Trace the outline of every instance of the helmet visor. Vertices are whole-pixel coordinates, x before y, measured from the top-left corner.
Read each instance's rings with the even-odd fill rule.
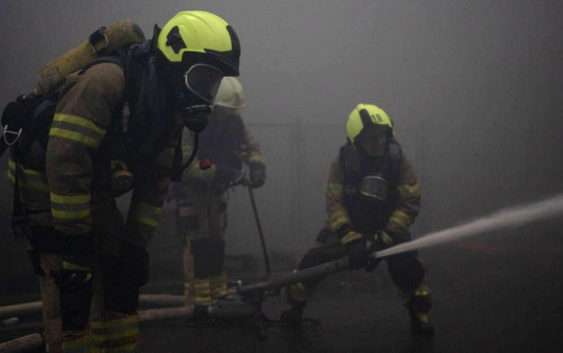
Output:
[[[195,64],[187,70],[184,76],[187,89],[192,93],[207,103],[212,104],[219,88],[222,79],[224,75],[222,71],[213,66],[205,64]]]

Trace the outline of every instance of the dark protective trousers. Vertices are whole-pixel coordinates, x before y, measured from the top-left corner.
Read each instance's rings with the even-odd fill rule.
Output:
[[[416,250],[399,254],[385,258],[387,265],[388,271],[393,281],[405,296],[409,297],[413,296],[415,292],[423,283],[425,274],[425,270],[422,264],[418,259]],[[347,250],[346,246],[342,245],[335,235],[332,234],[321,241],[317,241],[316,246],[311,249],[302,257],[297,266],[298,270],[309,268],[347,256]],[[300,284],[293,285],[288,288],[288,299],[291,305],[305,304],[307,299],[312,293],[323,278],[320,278]]]

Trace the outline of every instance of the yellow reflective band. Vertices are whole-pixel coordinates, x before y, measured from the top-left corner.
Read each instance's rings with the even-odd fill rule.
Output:
[[[213,304],[213,301],[211,297],[200,297],[196,296],[194,299],[194,304],[199,305],[209,305]]]
[[[113,334],[107,334],[106,337],[110,340],[116,340],[126,338],[130,338],[137,337],[139,333],[139,329],[137,324],[136,326],[128,329],[125,329],[119,332],[117,332]]]
[[[328,223],[329,227],[333,230],[337,230],[339,227],[346,223],[349,223],[349,219],[345,210],[338,210],[334,211],[329,219]]]
[[[88,193],[89,194],[70,195],[62,195],[51,192],[50,195],[51,201],[55,203],[62,204],[76,205],[85,204],[89,204],[91,200],[91,195]]]
[[[211,293],[212,297],[216,298],[218,297],[225,296],[228,292],[227,276],[224,272],[220,275],[211,277],[210,279]]]
[[[38,182],[26,181],[25,183],[25,187],[32,190],[38,191],[45,192],[45,193],[49,191],[49,188],[47,184]]]
[[[411,216],[405,212],[401,210],[397,210],[395,211],[394,211],[391,217],[391,221],[398,224],[403,225],[409,225],[411,222]]]
[[[92,335],[92,343],[98,346],[116,346],[120,344],[126,343],[135,342],[139,334],[139,330],[138,327],[133,327],[125,330],[120,330],[115,332],[111,332],[97,333]]]
[[[328,183],[327,188],[327,192],[332,193],[342,193],[343,189],[343,185],[338,183]]]
[[[416,183],[411,185],[407,184],[399,186],[398,189],[399,192],[401,197],[405,198],[406,197],[420,197],[421,193],[420,183]]]
[[[113,330],[118,329],[122,327],[131,327],[138,324],[139,320],[138,315],[130,315],[122,319],[119,319],[107,321],[94,321],[90,323],[91,328],[96,329],[106,329]]]
[[[356,232],[351,231],[349,232],[341,238],[341,243],[345,245],[360,239],[362,238],[362,235]]]
[[[19,165],[19,169],[23,171],[23,173],[27,175],[38,176],[42,176],[43,174],[42,172],[37,170],[31,169],[27,169]],[[16,164],[13,160],[9,160],[8,163],[8,170],[14,172],[15,172],[16,168]]]
[[[134,213],[134,219],[138,222],[145,225],[152,227],[157,227],[159,222],[159,217],[161,213],[161,208],[159,207],[152,206],[146,203],[140,203],[137,207]]]
[[[30,176],[36,176],[34,177],[40,176],[44,176],[42,175],[44,174],[39,171],[30,169],[22,168],[21,168],[23,171],[25,175]]]
[[[135,343],[131,343],[124,345],[117,347],[106,348],[105,353],[125,353],[136,352],[137,350],[137,342],[133,342]]]
[[[60,220],[68,221],[83,220],[89,218],[91,214],[90,203],[91,198],[90,194],[72,195],[63,195],[52,193],[50,193],[51,207],[51,213],[54,218]]]
[[[90,351],[89,349],[90,341],[90,337],[85,334],[81,337],[70,339],[72,340],[65,340],[62,344],[64,353],[86,353]]]
[[[158,225],[158,220],[151,219],[149,218],[142,217],[137,219],[138,222],[147,226],[152,227],[157,227]]]
[[[47,183],[40,179],[35,178],[35,180],[31,179],[29,181],[27,177],[22,180],[18,180],[19,185],[22,189],[26,189],[40,192],[47,193],[49,190]],[[8,179],[10,183],[15,184],[15,176],[14,171],[8,170],[6,174]]]
[[[36,173],[28,173],[29,170],[24,170],[24,175],[19,181],[24,188],[44,192],[48,192],[49,190],[48,186],[45,179],[43,175],[39,173],[35,174]]]
[[[431,295],[431,291],[429,287],[425,285],[421,285],[415,290],[414,295],[415,296],[422,296],[422,297]]]
[[[193,286],[196,291],[206,291],[210,290],[210,284],[209,282],[207,283],[194,283],[194,285]]]
[[[71,220],[81,220],[89,218],[91,214],[89,208],[88,210],[72,211],[62,211],[54,209],[52,209],[51,212],[52,216],[56,219],[68,221]]]
[[[67,262],[68,261],[63,261],[62,264],[62,268],[64,269],[71,270],[86,271],[90,271],[92,270],[87,267],[81,266],[76,264]]]
[[[91,148],[96,148],[99,142],[99,141],[92,138],[84,135],[81,133],[76,132],[62,129],[58,128],[51,128],[50,131],[49,136],[56,137],[73,141],[84,145]]]
[[[265,164],[265,161],[262,155],[258,152],[252,152],[247,154],[249,155],[246,157],[248,162],[259,163]]]
[[[54,115],[53,121],[56,122],[65,123],[70,125],[74,125],[85,128],[94,132],[99,135],[104,135],[106,131],[98,126],[90,120],[79,116],[61,113],[58,113]]]
[[[13,171],[9,170],[8,170],[6,174],[7,177],[9,181],[13,184],[15,183],[15,176]]]

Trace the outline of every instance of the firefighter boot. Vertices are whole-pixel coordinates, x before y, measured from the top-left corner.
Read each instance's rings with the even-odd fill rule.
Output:
[[[412,333],[430,336],[434,336],[434,327],[430,318],[430,310],[432,305],[430,289],[426,285],[421,285],[413,292],[408,300],[406,305],[408,309],[410,317]]]
[[[303,312],[306,305],[306,289],[302,283],[296,283],[288,286],[287,291],[287,297],[288,301],[291,306],[290,308],[282,312],[280,319],[283,322],[292,327],[300,327],[303,321]]]

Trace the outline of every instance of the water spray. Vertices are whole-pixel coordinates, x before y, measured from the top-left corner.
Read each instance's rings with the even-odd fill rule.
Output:
[[[490,232],[514,228],[535,222],[563,216],[563,194],[545,200],[529,204],[499,210],[488,215],[466,223],[422,236],[418,239],[400,244],[373,254],[374,258],[381,258],[409,251],[417,250]],[[245,295],[251,293],[275,290],[290,284],[312,279],[343,271],[349,268],[348,257],[293,272],[280,275],[267,281],[244,285],[238,289],[239,294]]]
[[[499,230],[511,229],[535,222],[545,220],[559,216],[563,216],[563,195],[557,195],[557,196],[541,201],[530,204],[503,209],[470,222],[439,231],[430,233],[415,240],[400,244],[391,248],[377,252],[375,256],[380,258],[405,252],[429,247],[444,243]]]

